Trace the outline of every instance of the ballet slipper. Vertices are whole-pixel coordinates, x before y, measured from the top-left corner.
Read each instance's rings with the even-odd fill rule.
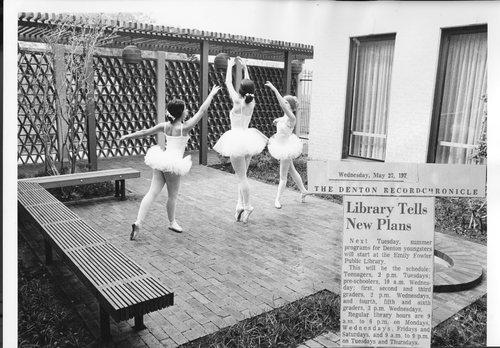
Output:
[[[181,227],[175,220],[171,222],[169,227],[168,228],[168,229],[173,231],[177,233],[182,233],[183,231],[182,227]]]
[[[250,215],[253,211],[254,209],[253,207],[249,207],[248,209],[245,208],[242,214],[241,221],[246,224]]]
[[[275,208],[280,209],[282,208],[282,206],[278,200],[275,200],[274,204]]]
[[[130,235],[130,240],[134,240],[137,236],[139,233],[139,229],[140,231],[139,224],[138,226],[135,222],[133,225],[132,223],[132,231]]]
[[[301,202],[304,203],[305,203],[306,196],[310,195],[312,193],[306,192],[305,193],[301,193]]]
[[[241,217],[244,210],[243,208],[237,208],[235,212],[235,219],[238,223],[239,222],[241,221]]]

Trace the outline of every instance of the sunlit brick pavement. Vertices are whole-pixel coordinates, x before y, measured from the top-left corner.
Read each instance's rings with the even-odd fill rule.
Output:
[[[82,201],[68,206],[116,246],[172,289],[175,294],[174,306],[146,315],[144,319],[147,329],[137,332],[132,329],[133,320],[112,324],[113,343],[120,347],[174,347],[261,313],[324,289],[340,294],[340,255],[342,231],[342,209],[341,205],[309,196],[306,203],[300,203],[300,193],[287,189],[282,198],[283,209],[274,209],[275,186],[251,180],[251,202],[255,209],[247,225],[235,222],[233,215],[236,198],[236,180],[234,175],[204,166],[196,165],[198,154],[194,153],[192,171],[183,178],[177,208],[177,219],[185,231],[181,235],[168,230],[165,205],[167,194],[165,189],[153,205],[137,241],[129,241],[130,225],[135,219],[140,201],[150,185],[151,170],[143,164],[142,156],[99,161],[99,169],[131,167],[141,170],[141,178],[128,180],[126,184],[128,200],[120,201],[110,198]],[[58,260],[51,268],[61,286],[74,302],[76,309],[89,326],[94,335],[98,336],[98,309],[96,300]],[[486,281],[477,288],[455,294],[437,294],[434,298],[434,326],[486,293]],[[455,243],[475,253],[486,269],[486,248],[474,243],[469,243],[437,233],[435,243]],[[303,345],[333,341],[339,333],[329,333]],[[212,154],[209,162],[218,162]]]

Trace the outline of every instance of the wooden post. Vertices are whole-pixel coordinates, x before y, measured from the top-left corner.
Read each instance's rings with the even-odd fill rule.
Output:
[[[96,125],[95,109],[94,90],[94,76],[93,59],[87,62],[87,78],[86,83],[87,87],[86,104],[87,128],[87,140],[88,158],[90,165],[90,170],[95,171],[98,169],[97,166]]]
[[[208,95],[208,65],[209,41],[202,41],[200,44],[200,83],[199,88],[200,106]],[[207,143],[208,139],[208,132],[207,115],[204,115],[200,122],[199,152],[199,164],[207,165],[207,156],[208,148]]]
[[[103,341],[107,341],[111,338],[110,327],[110,320],[109,315],[103,307],[102,305],[99,305],[100,323],[100,325],[101,337]]]
[[[156,122],[160,123],[165,121],[166,108],[165,93],[165,74],[166,70],[165,67],[166,53],[162,51],[158,51],[156,56],[157,60],[157,81],[156,88],[157,92],[156,103],[157,113],[156,118]],[[165,137],[163,133],[159,133],[157,137],[157,143],[163,150],[165,147]]]
[[[291,93],[291,82],[292,78],[291,71],[291,55],[289,51],[285,51],[284,56],[284,62],[283,83],[283,95],[286,95]]]
[[[66,87],[65,79],[66,77],[66,65],[64,59],[65,50],[64,45],[55,45],[54,56],[54,65],[55,87],[59,100],[61,108],[56,108],[57,143],[57,147],[59,159],[63,162],[68,159],[68,152],[64,145],[65,136],[68,134],[68,126],[66,122],[63,122],[64,117],[67,112]]]
[[[134,329],[137,331],[145,329],[146,327],[144,324],[143,316],[142,314],[138,314],[134,316],[135,322]]]

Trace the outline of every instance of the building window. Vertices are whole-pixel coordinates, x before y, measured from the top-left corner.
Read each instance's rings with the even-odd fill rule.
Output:
[[[395,34],[352,38],[351,42],[349,64],[346,112],[346,120],[344,132],[344,146],[343,157],[356,157],[385,161],[388,111],[393,60],[394,54]]]
[[[447,29],[442,31],[442,35],[436,88],[431,131],[428,161],[432,163],[465,164],[471,163],[474,150],[480,137],[483,119],[485,112],[486,104],[483,98],[487,92],[487,26],[476,26],[474,27]]]

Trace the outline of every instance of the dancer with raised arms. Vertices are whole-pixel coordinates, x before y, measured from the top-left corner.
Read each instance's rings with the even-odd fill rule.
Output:
[[[230,59],[228,63],[225,82],[231,99],[233,104],[230,114],[231,129],[223,134],[214,146],[213,149],[222,155],[229,157],[233,168],[238,179],[238,197],[235,212],[235,220],[247,223],[250,215],[255,208],[250,204],[250,189],[247,176],[247,172],[250,162],[252,156],[261,152],[265,147],[267,143],[267,137],[256,129],[248,127],[252,117],[255,106],[255,87],[254,83],[250,78],[247,66],[239,56],[234,59]],[[236,61],[242,64],[244,72],[244,78],[241,82],[238,93],[233,86],[232,77],[232,69]]]
[[[189,137],[189,131],[196,126],[196,125],[206,113],[210,105],[213,98],[222,87],[214,86],[206,99],[193,117],[184,122],[188,113],[186,109],[184,101],[177,99],[170,101],[167,106],[168,115],[169,121],[160,123],[153,127],[125,135],[120,140],[122,141],[154,135],[163,132],[166,137],[166,148],[162,149],[159,145],[152,146],[145,155],[145,163],[153,169],[151,184],[149,190],[141,202],[136,220],[132,225],[132,231],[130,235],[130,240],[135,239],[141,229],[151,205],[157,197],[165,185],[167,186],[168,198],[166,206],[169,223],[169,229],[175,232],[181,233],[183,229],[177,222],[175,216],[177,199],[180,186],[181,177],[189,172],[192,165],[191,156],[183,157],[185,148]]]
[[[272,83],[268,81],[264,85],[273,91],[284,113],[282,117],[276,119],[272,122],[276,125],[277,131],[269,140],[268,149],[271,156],[280,161],[280,179],[274,204],[277,209],[281,209],[282,207],[280,200],[283,192],[286,186],[288,173],[289,173],[299,189],[301,193],[301,201],[305,203],[305,198],[309,193],[305,187],[301,178],[293,163],[293,159],[298,157],[302,154],[303,145],[301,141],[293,132],[296,122],[296,114],[298,106],[298,100],[296,96],[287,95],[283,97]]]

